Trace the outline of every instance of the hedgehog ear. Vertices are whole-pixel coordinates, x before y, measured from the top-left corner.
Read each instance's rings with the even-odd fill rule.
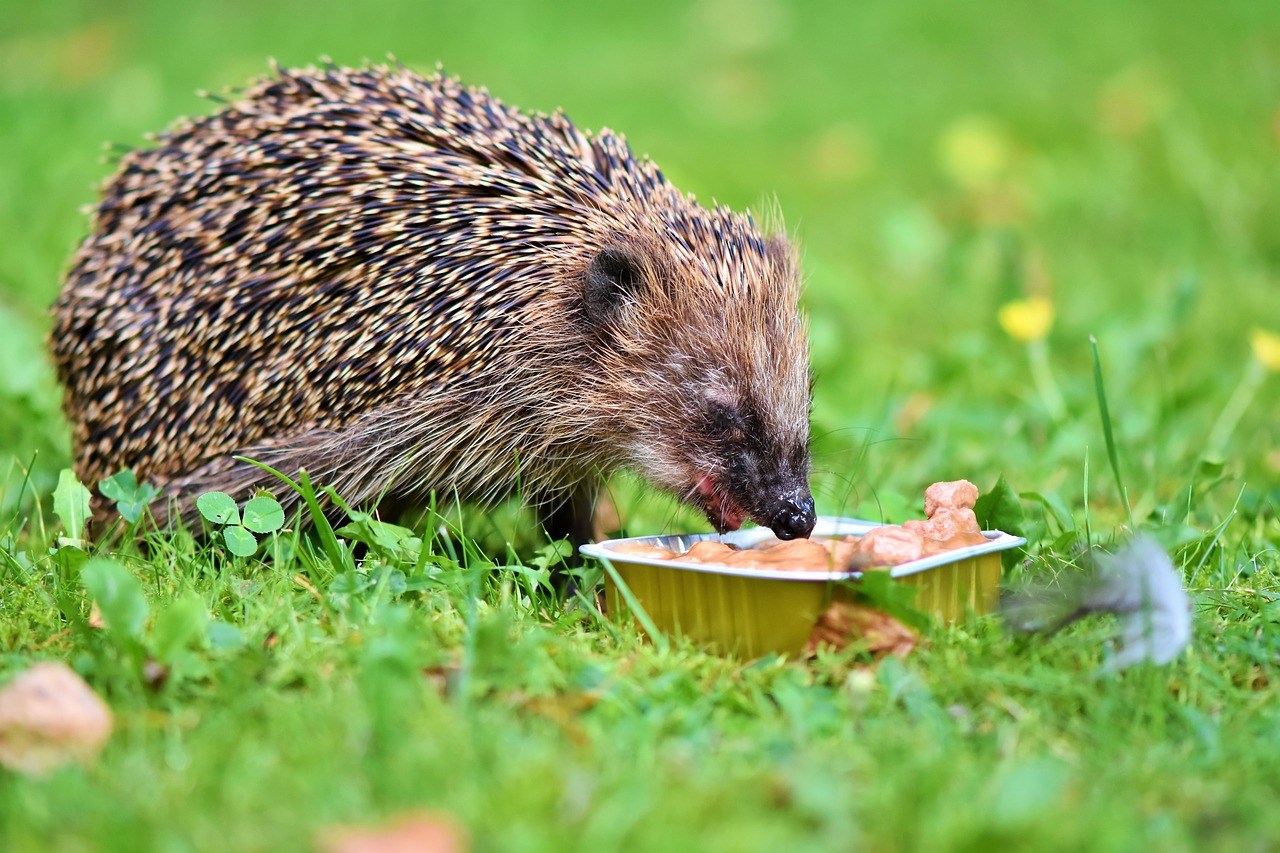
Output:
[[[625,302],[628,297],[638,291],[644,281],[639,260],[632,254],[619,248],[605,248],[593,258],[586,271],[583,298],[587,316],[594,321],[605,321],[612,317]]]

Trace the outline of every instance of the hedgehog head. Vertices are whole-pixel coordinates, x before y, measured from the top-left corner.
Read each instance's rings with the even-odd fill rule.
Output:
[[[621,462],[682,499],[699,507],[718,531],[735,530],[748,517],[786,539],[810,535],[816,516],[808,481],[810,389],[806,330],[798,309],[799,277],[793,249],[784,237],[763,237],[747,217],[718,208],[710,212],[681,197],[677,203],[655,206],[665,214],[642,230],[605,235],[583,260],[579,274],[581,323],[595,371],[596,411],[612,411],[610,443],[627,456]]]

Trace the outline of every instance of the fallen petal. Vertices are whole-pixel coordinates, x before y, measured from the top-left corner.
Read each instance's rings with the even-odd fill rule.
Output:
[[[76,673],[62,663],[38,663],[18,676],[0,691],[0,764],[20,772],[39,775],[72,761],[89,762],[98,755],[110,737],[113,721],[110,709]]]

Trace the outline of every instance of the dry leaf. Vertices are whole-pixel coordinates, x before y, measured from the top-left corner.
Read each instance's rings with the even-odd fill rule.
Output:
[[[462,670],[460,665],[456,663],[445,663],[423,668],[422,672],[426,679],[437,691],[441,697],[449,696],[457,690],[460,683]]]
[[[416,812],[399,816],[383,824],[370,826],[336,825],[322,830],[318,839],[318,847],[326,853],[462,853],[471,847],[465,831],[448,815],[426,812]]]
[[[566,737],[576,745],[585,746],[590,741],[578,718],[583,713],[594,707],[600,700],[599,694],[588,692],[571,692],[545,696],[525,696],[517,694],[513,697],[524,710],[542,717],[557,725]]]
[[[113,724],[111,710],[76,673],[62,663],[38,663],[21,674],[0,691],[0,764],[24,773],[42,774],[71,761],[90,761],[98,755],[110,736]]]
[[[913,630],[884,612],[862,605],[846,602],[833,602],[819,618],[810,636],[806,651],[811,654],[824,645],[840,650],[854,642],[861,642],[873,654],[892,654],[903,658],[913,650],[917,642],[917,636]]]

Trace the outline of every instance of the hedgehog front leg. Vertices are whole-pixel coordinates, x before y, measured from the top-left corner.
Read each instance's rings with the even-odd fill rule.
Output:
[[[578,484],[571,492],[544,497],[535,504],[541,526],[552,541],[568,538],[575,551],[580,546],[594,540],[594,513],[599,489],[598,484],[591,482]]]

